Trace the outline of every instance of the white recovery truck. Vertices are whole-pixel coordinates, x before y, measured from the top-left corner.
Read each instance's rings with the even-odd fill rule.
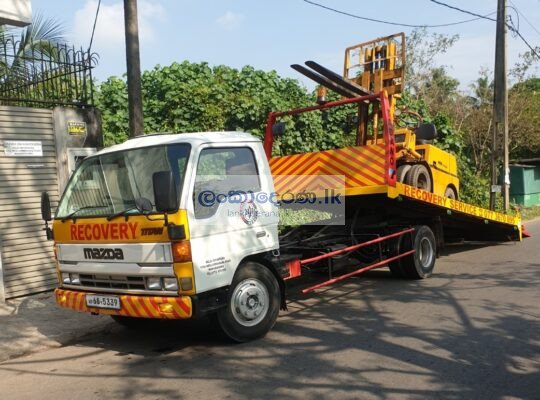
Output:
[[[519,218],[489,211],[397,182],[395,176],[393,127],[389,121],[379,149],[382,166],[379,173],[377,159],[365,167],[355,167],[355,156],[366,162],[354,147],[316,154],[269,161],[260,140],[246,133],[230,132],[143,136],[105,149],[85,159],[72,176],[56,209],[52,229],[46,223],[52,220],[50,202],[46,192],[42,197],[42,212],[48,237],[54,241],[59,287],[55,290],[58,305],[77,311],[110,315],[117,321],[128,325],[143,318],[182,319],[208,315],[215,316],[225,334],[235,341],[248,341],[264,336],[275,324],[280,309],[286,308],[286,280],[297,277],[307,270],[323,270],[324,282],[303,289],[307,292],[374,268],[389,266],[393,274],[406,278],[426,278],[432,273],[436,258],[445,242],[453,240],[521,240],[522,230]],[[279,231],[279,207],[284,203],[287,178],[302,190],[290,190],[290,198],[304,206],[333,204],[328,223],[302,225]],[[273,170],[295,163],[298,168],[297,176],[279,176]],[[327,179],[329,169],[343,178],[340,189],[335,181]],[[368,98],[351,99],[346,102],[385,101]],[[280,130],[270,126],[267,135]],[[359,176],[366,170],[366,184]],[[355,176],[348,176],[349,167]]]

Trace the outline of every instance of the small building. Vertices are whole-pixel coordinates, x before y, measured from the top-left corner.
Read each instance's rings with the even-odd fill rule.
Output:
[[[540,158],[534,158],[528,159],[515,160],[510,166],[510,198],[511,202],[527,207],[538,205],[540,205]]]

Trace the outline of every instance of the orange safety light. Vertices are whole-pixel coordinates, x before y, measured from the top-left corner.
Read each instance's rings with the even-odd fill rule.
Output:
[[[189,240],[182,240],[184,241],[172,242],[172,250],[173,258],[174,262],[189,262],[192,258],[191,253],[191,249]]]

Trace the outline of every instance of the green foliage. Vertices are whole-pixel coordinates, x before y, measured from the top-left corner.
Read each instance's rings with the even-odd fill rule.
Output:
[[[509,92],[509,101],[511,108],[509,111],[509,127],[511,135],[511,157],[514,159],[539,157],[540,151],[540,78],[530,78],[514,85]]]
[[[527,221],[535,219],[540,217],[540,206],[534,206],[532,207],[524,208],[520,210],[521,215],[523,221]]]
[[[145,132],[195,132],[199,131],[242,130],[247,131],[259,137],[263,136],[267,116],[270,111],[283,110],[312,103],[311,97],[295,80],[280,78],[275,71],[268,72],[260,71],[248,66],[239,70],[223,66],[210,67],[207,63],[190,63],[186,61],[163,67],[157,65],[153,70],[144,72],[142,76],[142,87],[144,103]],[[107,144],[116,143],[125,140],[128,131],[126,83],[121,78],[112,77],[100,85],[97,105],[103,110],[104,130]],[[291,140],[291,146],[299,145],[299,140]]]
[[[31,59],[40,59],[56,61],[59,57],[57,45],[65,44],[65,40],[64,36],[65,30],[61,23],[53,19],[46,19],[39,13],[34,16],[32,23],[23,29],[17,28],[6,29],[5,25],[0,25],[0,70],[4,80],[20,77],[25,77],[28,73],[24,70],[31,67]]]
[[[8,28],[4,25],[0,25],[0,90],[4,99],[2,103],[14,105],[25,104],[24,101],[48,102],[39,106],[48,106],[52,103],[88,102],[87,95],[89,81],[84,83],[81,78],[84,74],[84,66],[80,64],[84,54],[67,45],[64,35],[65,30],[61,23],[53,19],[45,18],[38,13],[34,17],[31,24],[23,28]]]
[[[116,77],[112,77],[100,85],[100,90],[96,92],[95,99],[96,103],[102,114],[102,124],[104,139],[104,145],[107,146],[125,141],[128,137],[129,128],[127,90],[127,84],[122,80]]]
[[[265,72],[246,66],[239,70],[224,66],[211,67],[206,63],[190,63],[186,61],[163,67],[159,66],[142,74],[142,87],[144,103],[145,129],[146,133],[155,132],[244,131],[263,138],[269,112],[290,109],[314,104],[315,95],[306,91],[296,80],[279,77],[275,71]],[[343,107],[321,113],[311,113],[284,118],[287,128],[285,134],[275,142],[274,154],[289,154],[334,148],[352,144],[354,134],[348,117],[355,112],[354,107]],[[128,135],[127,88],[124,80],[113,76],[101,84],[96,97],[98,107],[103,111],[103,126],[106,145],[125,141]],[[337,99],[338,95],[329,95],[330,99]]]
[[[421,28],[413,30],[408,36],[406,43],[406,89],[416,94],[422,94],[426,85],[430,85],[434,72],[439,69],[444,73],[444,68],[436,68],[435,60],[438,55],[446,53],[451,46],[459,39],[459,35],[450,36],[436,33],[428,33],[427,28]]]
[[[280,229],[283,231],[289,227],[299,226],[307,224],[324,224],[320,221],[330,220],[332,218],[332,214],[328,212],[306,208],[302,209],[294,210],[294,209],[279,207]]]

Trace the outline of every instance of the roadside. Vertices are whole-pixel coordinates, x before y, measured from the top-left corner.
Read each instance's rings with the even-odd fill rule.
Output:
[[[537,206],[536,206],[524,208],[520,211],[522,218],[523,221],[530,221],[540,217],[540,205],[539,205]]]
[[[101,332],[108,326],[113,324],[110,318],[102,316],[89,317],[89,315],[76,313],[56,307],[53,292],[51,292],[10,300],[4,304],[0,304],[0,362],[15,358],[49,348],[60,347],[85,336]]]

